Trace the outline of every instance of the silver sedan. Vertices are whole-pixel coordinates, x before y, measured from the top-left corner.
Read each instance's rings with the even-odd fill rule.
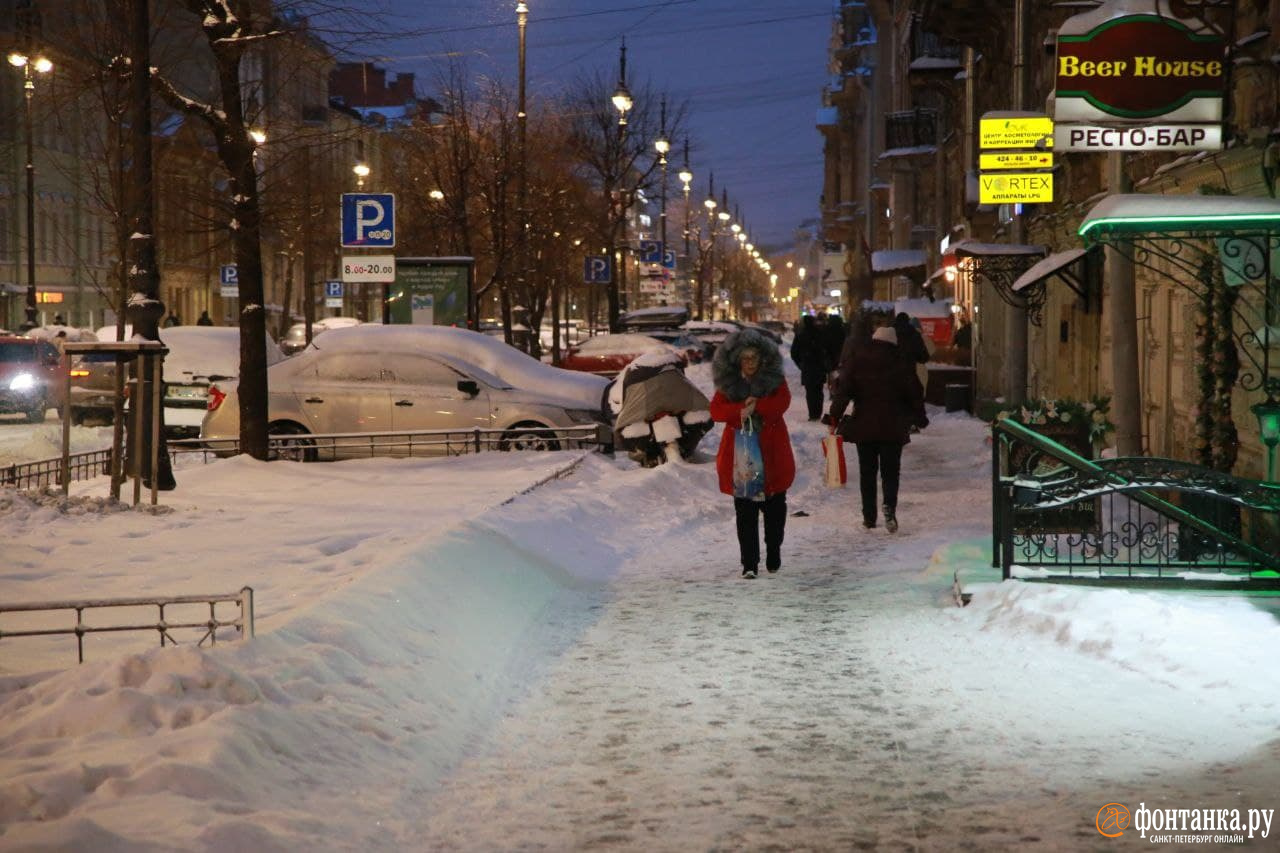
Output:
[[[564,371],[545,365],[495,339],[462,329],[368,326],[329,331],[305,351],[268,369],[268,430],[275,435],[390,433],[426,430],[494,430],[503,448],[558,447],[555,429],[609,422],[602,405],[607,380]],[[207,441],[239,437],[239,407],[234,384],[215,383],[200,436]],[[337,458],[408,453],[408,444],[393,438],[376,442],[354,440],[334,443],[333,450],[294,452],[295,458]],[[300,437],[297,446],[314,447],[315,443]],[[517,387],[497,370],[530,387]],[[425,448],[417,442],[412,453],[422,454]],[[434,452],[449,452],[443,443]]]

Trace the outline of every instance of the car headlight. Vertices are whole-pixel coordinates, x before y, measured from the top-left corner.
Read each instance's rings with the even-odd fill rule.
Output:
[[[9,386],[10,391],[27,391],[32,390],[35,386],[35,380],[33,375],[29,373],[19,373],[11,379]]]
[[[566,414],[572,422],[584,424],[593,423],[600,421],[600,413],[594,410],[572,409],[566,409]]]

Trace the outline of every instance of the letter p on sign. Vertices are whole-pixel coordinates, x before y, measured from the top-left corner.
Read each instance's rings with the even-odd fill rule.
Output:
[[[342,195],[341,247],[365,247],[390,248],[395,246],[394,219],[394,194],[347,193]]]

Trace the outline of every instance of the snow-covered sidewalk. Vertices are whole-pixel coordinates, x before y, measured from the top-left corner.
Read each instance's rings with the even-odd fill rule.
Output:
[[[161,512],[103,511],[89,487],[68,513],[9,493],[0,495],[1,587],[6,600],[256,587],[260,636],[252,643],[103,654],[71,669],[40,641],[0,640],[0,848],[125,850],[888,849],[1109,849],[1138,840],[1101,838],[1093,822],[1107,802],[1175,808],[1274,808],[1280,631],[1271,615],[1236,599],[1008,584],[978,589],[969,608],[954,608],[949,592],[955,567],[988,558],[989,460],[984,424],[941,412],[905,451],[899,534],[860,528],[856,491],[820,487],[820,426],[806,422],[801,394],[790,412],[798,463],[781,573],[740,579],[730,500],[716,491],[709,435],[702,462],[641,470],[625,460],[567,454],[302,465],[231,460],[184,472]],[[572,464],[572,473],[509,500]]]

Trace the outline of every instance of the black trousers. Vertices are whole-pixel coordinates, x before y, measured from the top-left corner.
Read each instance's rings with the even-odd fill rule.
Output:
[[[808,384],[804,386],[805,390],[808,413],[809,420],[815,420],[821,417],[823,413],[824,393],[824,384]]]
[[[901,460],[903,445],[896,442],[880,442],[865,441],[856,443],[860,474],[863,520],[874,524],[877,517],[877,474],[883,483],[883,505],[896,510],[898,496]]]
[[[764,519],[764,535],[766,547],[766,567],[777,569],[781,564],[780,550],[784,536],[786,517],[786,492],[781,492],[768,497],[763,502],[734,497],[737,533],[740,547],[741,561],[744,569],[758,569],[760,556],[759,527],[758,514],[762,514]]]

